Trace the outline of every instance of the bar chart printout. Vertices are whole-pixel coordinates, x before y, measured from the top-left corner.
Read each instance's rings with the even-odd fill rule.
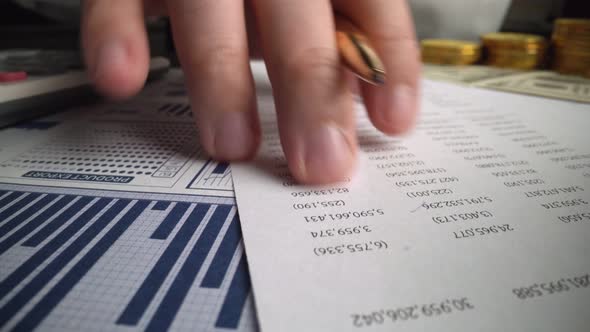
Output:
[[[233,199],[220,197],[157,195],[142,195],[118,192],[116,196],[105,196],[89,190],[62,190],[58,188],[26,187],[0,184],[0,314],[0,331],[52,330],[67,331],[119,330],[124,331],[257,331],[246,259],[241,242],[240,226]]]

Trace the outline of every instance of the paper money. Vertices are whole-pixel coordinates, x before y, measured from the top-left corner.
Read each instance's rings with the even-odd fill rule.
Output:
[[[564,75],[549,71],[536,71],[522,74],[484,80],[471,84],[474,86],[524,94],[528,94],[552,98],[568,100],[586,103],[590,103],[590,79],[586,79],[581,77]]]
[[[428,65],[424,65],[423,72],[425,77],[433,80],[444,81],[477,87],[504,91],[522,94],[527,94],[551,98],[567,100],[585,103],[590,103],[590,79],[574,76],[565,75],[550,71],[525,71],[511,70],[482,66],[469,66],[459,67]]]
[[[447,66],[443,65],[423,64],[423,74],[425,77],[433,80],[450,82],[468,85],[472,83],[488,79],[502,77],[516,73],[521,73],[521,71],[516,70],[477,65],[469,66]]]

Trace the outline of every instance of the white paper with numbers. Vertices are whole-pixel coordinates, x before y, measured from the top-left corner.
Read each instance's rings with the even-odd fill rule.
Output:
[[[387,138],[373,129],[360,106],[358,112],[360,142],[362,150],[358,172],[350,182],[324,187],[297,186],[289,176],[278,142],[271,94],[258,96],[266,140],[256,162],[233,165],[233,176],[260,324],[263,331],[585,331],[590,327],[590,105],[580,104],[466,88],[425,81],[423,85],[422,110],[419,123],[413,133],[403,138]]]

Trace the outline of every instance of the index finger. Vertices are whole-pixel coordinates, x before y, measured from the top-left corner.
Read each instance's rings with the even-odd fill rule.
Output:
[[[81,32],[85,58],[91,78],[100,91],[112,97],[122,98],[131,96],[142,88],[147,76],[149,68],[149,47],[144,22],[142,0],[128,0],[124,1],[112,0],[87,0],[83,2],[82,28]]]

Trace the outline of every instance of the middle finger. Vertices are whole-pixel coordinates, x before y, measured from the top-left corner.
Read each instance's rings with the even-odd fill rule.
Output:
[[[254,0],[253,2],[262,44],[263,53],[268,69],[273,88],[278,115],[278,122],[282,144],[291,172],[297,180],[309,183],[323,183],[341,180],[353,171],[356,160],[356,143],[352,97],[349,91],[345,71],[341,69],[334,31],[334,22],[330,0],[297,1],[285,0]]]
[[[201,141],[206,151],[217,160],[237,160],[250,158],[256,151],[260,137],[252,75],[250,71],[243,1],[227,0],[167,0],[167,6],[171,19],[173,34],[180,61],[186,74],[191,103],[199,124]]]

